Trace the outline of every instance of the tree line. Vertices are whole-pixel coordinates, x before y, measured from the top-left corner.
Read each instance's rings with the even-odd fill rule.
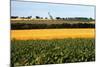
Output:
[[[55,17],[56,20],[74,20],[78,21],[76,20],[81,21],[94,21],[96,19],[94,19],[90,17],[91,18],[83,17],[62,17],[64,18],[60,17]],[[32,16],[23,17],[15,16],[11,16],[11,19],[15,19],[19,18],[24,19],[32,19]],[[46,17],[35,16],[35,19],[48,19],[50,18]]]

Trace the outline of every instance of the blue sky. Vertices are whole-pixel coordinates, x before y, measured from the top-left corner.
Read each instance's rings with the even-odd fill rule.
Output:
[[[93,6],[89,6],[75,5],[62,4],[58,4],[44,3],[29,2],[14,1],[11,1],[11,16],[21,16],[19,17],[23,16],[27,17],[25,16],[33,16],[35,19],[35,16],[45,17],[49,17],[48,14],[49,11],[50,13],[54,18],[57,17],[88,17],[89,18],[90,17],[95,18],[95,7]]]

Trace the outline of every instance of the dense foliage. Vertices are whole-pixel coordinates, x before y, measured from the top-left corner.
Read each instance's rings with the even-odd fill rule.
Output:
[[[59,28],[95,28],[95,24],[82,23],[72,24],[67,23],[59,24],[38,24],[24,23],[11,23],[11,29],[46,29]]]
[[[82,62],[93,61],[95,61],[95,43],[94,39],[60,39],[58,40],[25,40],[27,41],[23,40],[12,40],[11,43],[11,63],[12,67],[14,66],[25,65],[31,65],[46,64],[51,64],[66,63]]]

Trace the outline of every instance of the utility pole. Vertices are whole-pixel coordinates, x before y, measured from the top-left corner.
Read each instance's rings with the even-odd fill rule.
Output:
[[[48,14],[51,20],[53,20],[53,18],[51,14],[50,13],[49,11]]]

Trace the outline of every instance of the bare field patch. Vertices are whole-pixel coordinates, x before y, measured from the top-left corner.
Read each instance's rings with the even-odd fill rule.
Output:
[[[84,23],[91,24],[95,24],[95,21],[81,21],[69,20],[56,20],[44,19],[11,19],[11,23],[24,23],[37,24],[61,24],[66,23],[71,24]]]
[[[79,28],[81,29],[39,29],[25,30],[11,30],[11,39],[22,40],[30,40],[43,39],[58,39],[71,38],[94,38],[95,36],[95,29],[87,28],[83,29]]]

